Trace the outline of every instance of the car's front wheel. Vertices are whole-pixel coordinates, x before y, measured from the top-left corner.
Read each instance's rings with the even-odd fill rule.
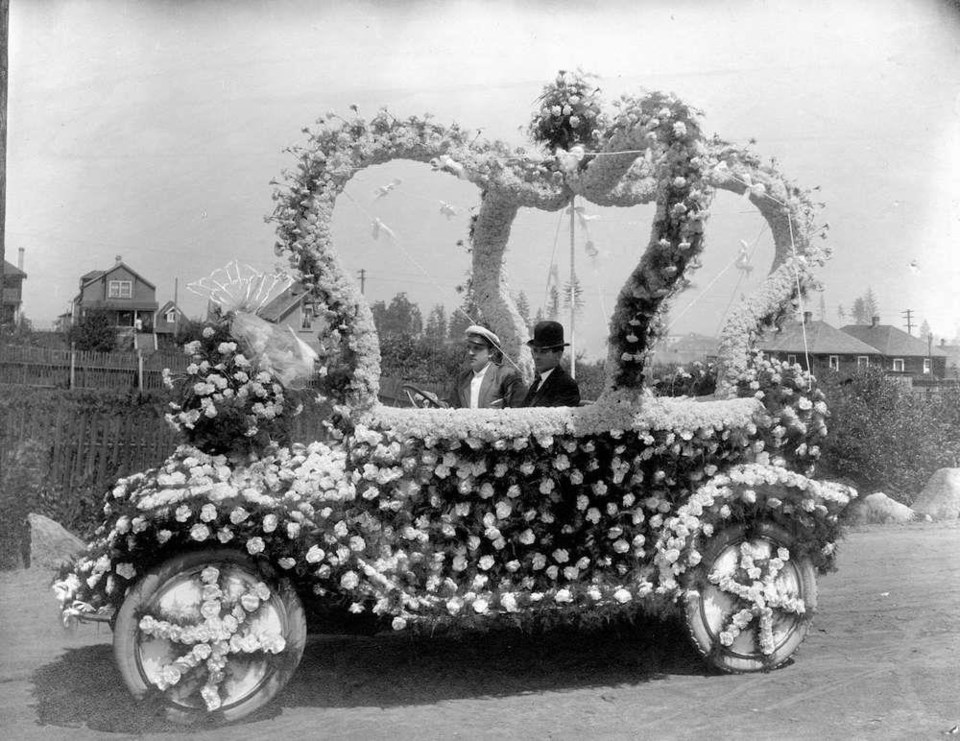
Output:
[[[114,657],[127,688],[139,699],[152,690],[162,691],[169,719],[186,724],[215,713],[222,721],[233,721],[250,714],[270,701],[288,681],[301,659],[306,639],[306,621],[301,602],[290,583],[267,573],[245,554],[224,547],[181,554],[152,569],[130,590],[119,609],[114,627]]]

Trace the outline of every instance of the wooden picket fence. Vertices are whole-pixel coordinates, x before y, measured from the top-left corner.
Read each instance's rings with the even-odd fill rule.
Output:
[[[174,373],[183,373],[190,360],[181,353],[157,353],[121,352],[103,353],[47,348],[4,345],[0,363],[0,383],[42,387],[73,389],[105,389],[122,390],[137,389],[143,392],[152,392],[162,389],[162,370],[167,367]]]

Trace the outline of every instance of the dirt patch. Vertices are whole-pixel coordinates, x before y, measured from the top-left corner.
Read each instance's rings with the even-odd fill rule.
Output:
[[[560,632],[531,637],[511,633],[425,640],[395,634],[363,638],[312,636],[297,674],[282,695],[262,713],[228,729],[193,729],[192,738],[250,739],[316,733],[328,738],[448,739],[453,738],[853,738],[935,738],[960,722],[960,631],[960,522],[854,527],[842,545],[838,572],[820,579],[820,611],[796,660],[773,673],[731,676],[707,672],[678,625],[653,622],[583,634]],[[75,635],[63,635],[46,588],[49,574],[33,570],[0,574],[0,714],[11,738],[59,738],[160,737],[176,730],[157,718],[155,707],[132,704],[112,664],[109,630],[83,625]]]

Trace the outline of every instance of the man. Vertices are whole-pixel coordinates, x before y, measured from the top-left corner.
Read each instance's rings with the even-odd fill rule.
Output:
[[[465,336],[469,368],[458,375],[453,391],[448,401],[449,407],[462,408],[500,408],[521,406],[523,401],[523,385],[517,372],[513,369],[498,364],[502,359],[499,337],[487,328],[477,325],[471,325],[465,331]]]
[[[563,328],[560,323],[553,321],[542,321],[535,326],[533,338],[527,344],[531,349],[535,366],[535,378],[524,400],[523,406],[578,406],[580,402],[580,394],[578,384],[560,365],[564,347],[570,344],[564,342]]]

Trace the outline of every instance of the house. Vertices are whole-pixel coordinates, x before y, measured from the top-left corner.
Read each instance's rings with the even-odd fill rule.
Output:
[[[960,378],[960,345],[955,342],[952,345],[942,338],[938,348],[947,355],[945,363],[946,369],[946,377],[954,379]]]
[[[72,302],[71,321],[76,323],[90,310],[104,311],[111,317],[115,326],[122,328],[130,328],[130,333],[153,333],[158,305],[155,286],[125,264],[118,254],[115,264],[107,270],[94,270],[83,275],[80,279],[79,292]]]
[[[847,325],[841,328],[843,332],[875,348],[881,357],[882,366],[886,372],[912,378],[931,378],[942,379],[946,377],[946,367],[947,353],[938,347],[932,347],[932,337],[924,339],[915,337],[894,326],[879,324],[879,317],[873,317],[871,325]]]
[[[277,325],[289,327],[294,334],[313,349],[319,351],[320,346],[319,336],[326,326],[322,318],[318,315],[316,299],[310,289],[301,282],[295,282],[260,309],[257,313],[263,319]]]
[[[803,321],[786,323],[780,331],[765,333],[757,343],[757,348],[770,356],[792,363],[799,363],[804,369],[809,370],[815,375],[820,371],[830,369],[848,376],[868,365],[878,365],[881,361],[881,354],[876,348],[820,320],[812,320],[812,312],[804,312]]]
[[[0,324],[7,325],[19,325],[22,315],[22,285],[27,276],[23,269],[23,259],[24,249],[20,247],[18,266],[14,266],[5,260],[3,262],[2,296],[2,302],[0,302]]]
[[[173,301],[168,301],[157,311],[154,327],[155,333],[159,335],[167,335],[171,336],[175,335],[179,327],[188,320],[181,308]]]

